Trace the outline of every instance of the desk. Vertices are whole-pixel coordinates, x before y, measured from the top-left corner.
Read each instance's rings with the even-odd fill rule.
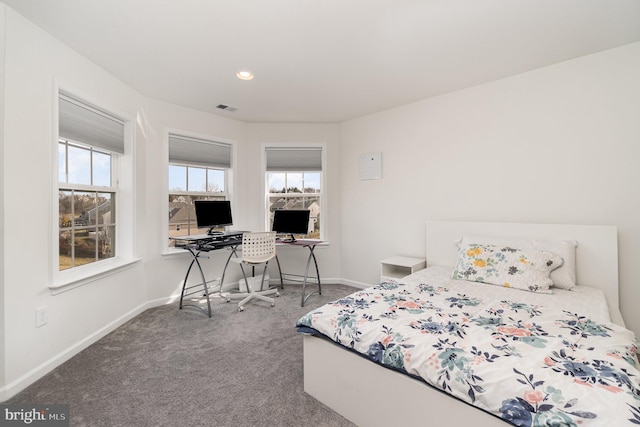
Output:
[[[305,296],[307,283],[311,280],[318,288],[317,293],[321,296],[321,284],[319,271],[317,261],[314,252],[316,246],[323,243],[322,241],[314,240],[304,240],[301,239],[292,241],[284,240],[277,240],[277,245],[288,246],[306,247],[309,251],[309,255],[307,259],[305,271],[304,275],[285,273],[282,272],[278,257],[276,254],[276,261],[280,275],[281,287],[283,287],[283,279],[302,283],[301,307],[303,307],[307,299],[312,295],[316,293],[316,291],[312,292]],[[309,270],[312,259],[315,267],[316,276],[309,276]]]
[[[222,287],[226,270],[232,256],[237,256],[237,248],[242,242],[242,235],[245,231],[233,231],[220,234],[210,235],[206,234],[200,235],[173,237],[169,238],[175,241],[176,248],[180,248],[188,251],[191,255],[192,259],[185,276],[182,288],[179,308],[181,309],[186,306],[190,306],[195,307],[205,312],[210,318],[212,314],[209,287],[206,285],[216,279],[207,281],[198,258],[209,258],[202,254],[215,250],[226,248],[230,249],[230,253],[226,261],[220,280],[220,291]],[[183,299],[187,296],[203,292],[207,302],[207,311],[195,304],[185,304]],[[187,286],[188,278],[194,264],[198,267],[202,281],[197,284]]]

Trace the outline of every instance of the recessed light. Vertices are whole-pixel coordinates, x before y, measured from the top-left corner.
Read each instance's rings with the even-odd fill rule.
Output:
[[[254,76],[251,72],[247,71],[238,71],[236,74],[236,75],[239,79],[246,80],[250,80],[254,78]]]

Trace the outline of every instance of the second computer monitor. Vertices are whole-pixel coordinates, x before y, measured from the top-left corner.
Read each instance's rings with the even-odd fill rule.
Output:
[[[278,209],[274,211],[272,230],[280,234],[286,234],[290,235],[291,239],[295,240],[294,235],[307,235],[309,231],[309,224],[310,210],[292,210]]]

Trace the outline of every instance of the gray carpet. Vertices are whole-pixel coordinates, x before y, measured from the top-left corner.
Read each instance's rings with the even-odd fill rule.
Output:
[[[302,336],[295,331],[295,320],[322,304],[353,292],[354,288],[341,285],[323,285],[323,296],[313,295],[304,307],[300,307],[300,285],[286,285],[272,309],[267,302],[251,302],[243,312],[237,312],[235,302],[226,303],[219,299],[214,299],[212,319],[195,308],[178,309],[175,304],[149,309],[68,361],[5,403],[56,404],[70,404],[71,426],[352,426],[354,425],[303,391]]]

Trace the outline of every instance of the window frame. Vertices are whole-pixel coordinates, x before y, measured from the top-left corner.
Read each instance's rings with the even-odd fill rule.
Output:
[[[270,193],[269,188],[267,164],[267,151],[272,148],[283,149],[320,149],[321,153],[321,167],[320,171],[308,170],[303,169],[297,170],[291,169],[277,172],[291,173],[320,172],[320,193],[293,193],[294,195],[284,197],[302,197],[306,195],[319,197],[320,201],[319,223],[320,233],[319,238],[310,240],[316,240],[328,242],[329,238],[329,233],[327,217],[328,207],[326,162],[327,154],[327,147],[325,143],[263,143],[261,146],[261,170],[263,205],[263,220],[265,229],[271,230],[270,196],[281,193]]]
[[[234,140],[215,136],[196,133],[179,129],[167,129],[164,137],[166,160],[166,166],[164,169],[164,206],[165,206],[162,225],[163,230],[162,239],[163,248],[162,253],[166,254],[183,253],[184,251],[171,246],[169,236],[169,216],[166,214],[169,210],[169,197],[174,194],[179,195],[202,197],[212,197],[214,198],[223,197],[231,202],[233,212],[234,210],[234,201],[232,196],[235,180],[234,168],[237,148]],[[191,163],[184,161],[171,162],[169,158],[169,140],[172,135],[206,143],[219,144],[225,144],[229,146],[230,150],[230,166],[226,168],[214,165],[201,163]],[[207,168],[213,170],[224,170],[225,191],[219,192],[197,191],[170,191],[169,186],[169,168],[171,165],[201,168]],[[237,220],[234,214],[234,222]]]
[[[120,197],[120,192],[117,185],[119,181],[117,173],[119,169],[119,154],[68,139],[61,138],[58,142],[58,148],[62,142],[65,144],[66,152],[68,153],[69,144],[89,151],[91,153],[95,152],[110,155],[110,186],[97,185],[92,182],[91,184],[84,184],[70,183],[68,180],[68,174],[65,173],[66,179],[64,183],[58,180],[58,195],[62,192],[82,192],[99,194],[100,193],[107,193],[112,195],[115,207],[114,212],[115,219],[105,226],[114,226],[114,236],[115,244],[112,248],[113,256],[101,260],[98,256],[98,244],[95,249],[96,253],[96,259],[88,263],[70,267],[62,270],[59,268],[60,260],[60,248],[58,245],[58,267],[60,272],[75,270],[83,266],[88,266],[95,263],[109,260],[118,256],[118,246],[119,240],[117,236],[118,225],[117,224],[119,219],[117,211]],[[93,156],[91,156],[90,164],[91,180],[93,182]],[[69,165],[69,156],[65,153],[65,165],[67,170]],[[75,225],[71,225],[71,232],[76,230]],[[62,232],[59,222],[58,224],[58,233]],[[58,169],[58,179],[60,175],[60,171]],[[99,228],[98,223],[94,227]],[[84,229],[84,226],[79,228]]]
[[[49,272],[49,282],[47,286],[54,295],[88,284],[120,271],[130,268],[140,261],[136,256],[135,193],[135,160],[134,151],[135,120],[103,101],[97,101],[76,91],[67,90],[56,82],[53,86],[51,165],[51,194],[49,222],[50,231],[49,246],[50,259]],[[64,270],[59,270],[59,192],[61,188],[67,188],[68,184],[59,182],[59,143],[61,139],[85,147],[90,146],[101,152],[111,152],[112,183],[110,187],[74,185],[79,190],[100,191],[106,188],[115,188],[118,194],[115,203],[115,216],[118,224],[115,230],[115,256]],[[59,100],[61,96],[70,97],[87,106],[98,110],[122,122],[123,126],[123,148],[124,154],[114,153],[107,149],[93,146],[85,141],[76,141],[71,138],[61,138],[59,130],[60,118]]]
[[[180,162],[180,163],[169,162],[167,170],[172,166],[177,166],[186,167],[186,176],[187,190],[173,191],[167,187],[167,204],[172,202],[168,199],[173,195],[191,197],[191,205],[193,202],[193,198],[196,197],[199,199],[208,199],[217,200],[221,198],[223,200],[229,200],[228,186],[229,168],[211,167],[200,165],[189,164]],[[210,170],[224,170],[224,191],[188,191],[189,179],[189,173],[187,169],[191,167],[204,169],[208,172]],[[169,219],[167,219],[167,233],[169,237],[171,223]],[[189,225],[187,235],[201,234],[199,233],[192,233],[189,231],[193,228]],[[171,242],[168,238],[168,247],[172,248]],[[196,226],[194,230],[198,230]]]

